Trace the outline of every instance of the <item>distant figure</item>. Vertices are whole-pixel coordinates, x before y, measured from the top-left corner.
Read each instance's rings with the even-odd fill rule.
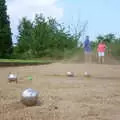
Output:
[[[98,63],[104,63],[105,60],[104,59],[106,49],[106,45],[104,41],[101,41],[98,45],[97,49],[98,55]]]
[[[86,38],[84,42],[84,50],[85,58],[85,62],[91,62],[91,43],[89,39],[89,36],[86,36]]]

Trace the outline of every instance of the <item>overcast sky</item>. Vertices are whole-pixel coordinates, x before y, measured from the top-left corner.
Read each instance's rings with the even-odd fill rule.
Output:
[[[113,33],[118,35],[120,30],[119,24],[120,20],[120,15],[119,13],[120,9],[119,4],[120,6],[120,0],[7,0],[8,9],[8,13],[10,16],[11,25],[12,31],[14,34],[14,36],[17,35],[17,27],[20,19],[25,16],[29,19],[33,20],[36,13],[43,13],[45,17],[46,16],[51,16],[56,18],[59,22],[63,23],[67,26],[68,25],[74,24],[75,25],[79,23],[77,22],[83,23],[87,21],[88,23],[86,28],[85,35],[89,35],[92,41],[97,35],[102,34]]]

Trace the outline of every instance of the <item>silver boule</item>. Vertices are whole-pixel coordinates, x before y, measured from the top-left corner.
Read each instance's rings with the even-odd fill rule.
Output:
[[[8,76],[8,82],[16,82],[17,84],[17,75],[15,74],[10,73]]]
[[[32,106],[37,104],[38,100],[39,93],[31,88],[29,88],[25,89],[22,93],[21,97],[21,101],[24,105],[28,106]]]
[[[90,77],[90,74],[88,72],[84,72],[84,77]]]
[[[67,76],[69,77],[73,77],[74,75],[74,73],[72,72],[67,72]]]

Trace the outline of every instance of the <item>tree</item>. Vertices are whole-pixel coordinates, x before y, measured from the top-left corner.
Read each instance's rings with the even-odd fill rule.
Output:
[[[101,42],[99,41],[104,41],[104,36],[100,35],[97,37],[97,43]]]
[[[6,1],[4,0],[0,0],[0,46],[1,44],[0,49],[0,57],[7,57],[11,55],[12,51],[12,35],[10,27],[10,23],[9,18],[7,14],[7,10]]]
[[[32,45],[31,46],[32,38],[32,32],[33,26],[31,22],[25,18],[22,18],[22,19],[18,27],[19,34],[18,39],[18,52],[20,53],[27,52],[31,49]]]
[[[97,37],[97,41],[100,42],[101,41],[105,41],[107,43],[111,43],[115,41],[116,39],[114,34],[110,33],[105,35],[104,36],[100,35]]]
[[[78,42],[80,35],[78,35],[78,32],[76,33],[77,35],[73,34],[72,36],[69,31],[65,31],[65,27],[57,22],[56,19],[49,17],[46,20],[45,18],[41,13],[40,15],[36,15],[34,21],[32,22],[24,18],[21,20],[18,28],[19,32],[18,39],[18,43],[16,49],[17,52],[25,56],[21,56],[26,58],[33,57],[46,57],[44,56],[57,58],[59,57],[63,57],[64,55],[65,50],[71,50],[77,48],[78,44]]]
[[[104,36],[104,41],[108,43],[111,43],[115,41],[115,35],[111,33],[108,34]]]

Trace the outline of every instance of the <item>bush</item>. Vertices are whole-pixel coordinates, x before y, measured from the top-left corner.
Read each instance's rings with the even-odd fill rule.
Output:
[[[112,56],[118,59],[120,59],[120,43],[114,43],[110,45],[111,52]]]

